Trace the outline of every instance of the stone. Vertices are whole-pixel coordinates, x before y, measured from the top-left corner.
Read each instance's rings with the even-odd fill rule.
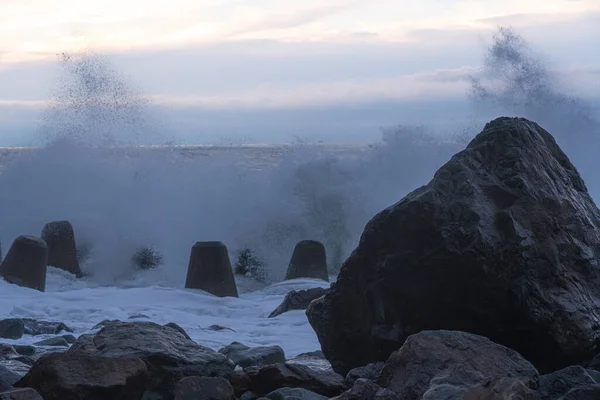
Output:
[[[259,396],[263,396],[273,391],[283,387],[300,388],[306,389],[321,395],[331,397],[338,395],[345,389],[343,377],[331,371],[316,370],[300,364],[281,363],[279,364],[273,364],[262,367],[253,367],[245,368],[242,373],[233,374],[229,379],[236,392],[236,395],[240,395],[248,391],[252,392]]]
[[[61,337],[53,337],[55,338],[50,338],[46,339],[36,342],[32,343],[36,346],[41,346],[62,347],[69,347],[69,344],[65,338]]]
[[[18,354],[20,355],[27,356],[31,356],[35,355],[36,351],[35,347],[30,345],[13,345],[13,347]]]
[[[575,388],[571,390],[566,394],[558,400],[596,400],[600,399],[600,384],[581,388]]]
[[[599,383],[590,373],[590,372],[581,366],[570,366],[552,373],[540,376],[540,382],[538,392],[540,396],[543,400],[555,400],[566,394],[571,390],[577,388],[585,388],[594,386]]]
[[[529,388],[521,381],[519,379],[504,377],[486,383],[478,387],[466,391],[458,400],[541,400],[537,393],[533,390]],[[429,398],[433,400],[434,396]]]
[[[196,289],[200,289],[219,297],[238,297],[237,287],[233,275],[233,273],[226,246],[221,242],[198,242],[192,247],[187,274],[185,288]]]
[[[287,294],[282,302],[268,317],[272,318],[289,311],[294,310],[306,310],[312,301],[325,295],[330,290],[325,288],[313,288],[309,289],[296,291],[294,289]]]
[[[266,395],[265,398],[271,400],[328,400],[328,397],[323,396],[308,390],[300,388],[280,388]]]
[[[340,395],[331,399],[332,400],[401,400],[399,395],[388,389],[381,387],[372,381],[364,378],[360,378],[355,381],[353,386],[348,390]],[[439,398],[434,400],[440,400]]]
[[[398,394],[402,399],[447,398],[439,393],[458,395],[471,388],[499,378],[509,377],[521,380],[528,388],[537,389],[540,376],[534,366],[515,351],[495,343],[484,337],[464,332],[438,330],[440,331],[424,331],[410,336],[399,350],[393,353],[386,362],[376,383]]]
[[[142,398],[148,379],[148,369],[143,361],[135,357],[124,358],[105,356],[93,356],[79,353],[59,352],[45,353],[24,377],[15,383],[15,387],[31,387],[38,391],[45,400],[82,400],[125,399],[138,400]]]
[[[11,318],[9,319],[0,320],[0,338],[11,339],[20,339],[24,335],[25,331],[24,323],[21,319]]]
[[[249,347],[238,342],[234,342],[220,349],[219,353],[226,355],[235,364],[243,368],[253,366],[263,366],[271,364],[285,363],[286,359],[283,349],[279,346],[267,346]]]
[[[488,124],[469,145],[438,170],[430,182],[379,213],[366,226],[357,247],[343,265],[337,280],[327,295],[312,302],[307,311],[309,322],[316,332],[323,351],[336,371],[345,375],[352,368],[386,359],[411,335],[423,330],[442,329],[467,331],[487,337],[495,342],[516,350],[544,373],[589,360],[595,353],[600,336],[600,214],[578,172],[549,133],[535,123],[519,118],[498,118]]]
[[[171,322],[166,324],[163,326],[169,327],[175,329],[179,332],[187,339],[191,340],[191,339],[185,330],[180,326],[175,323]]]
[[[353,369],[346,375],[345,382],[346,387],[352,388],[356,380],[361,379],[365,379],[373,381],[376,381],[379,376],[384,365],[383,361],[382,362],[374,363],[361,367],[358,367]]]
[[[231,385],[226,379],[219,377],[202,377],[195,376],[184,378],[176,384],[174,392],[174,400],[236,400],[233,387]]]
[[[325,247],[322,243],[314,240],[305,240],[300,242],[296,245],[286,273],[285,280],[300,278],[311,278],[329,281]]]
[[[68,344],[73,344],[76,340],[77,338],[73,335],[69,334],[66,334],[61,336]]]
[[[69,221],[54,221],[46,224],[41,233],[41,237],[46,243],[48,247],[48,265],[70,272],[78,277],[83,276],[81,271],[77,254],[77,249],[73,227]]]
[[[46,243],[42,239],[32,236],[19,236],[14,241],[0,267],[0,274],[7,282],[24,287],[35,289],[42,292],[45,291],[48,250]]]
[[[12,371],[6,367],[0,364],[0,392],[5,391],[12,389],[13,385],[20,379],[20,376]]]
[[[24,333],[30,335],[34,336],[51,334],[56,335],[62,332],[73,332],[72,329],[62,322],[42,321],[35,320],[35,319],[24,318],[20,320],[22,320],[24,325]]]
[[[206,347],[200,345],[189,339],[178,329],[168,326],[162,326],[152,322],[136,322],[104,321],[101,329],[96,334],[86,334],[79,336],[74,344],[66,352],[70,354],[85,354],[100,357],[106,357],[125,358],[138,357],[149,365],[150,383],[148,389],[162,396],[170,396],[176,383],[187,376],[200,376],[227,377],[234,371],[234,365],[226,356]]]
[[[44,400],[36,390],[31,388],[24,388],[20,389],[14,389],[3,392],[0,392],[0,400]]]

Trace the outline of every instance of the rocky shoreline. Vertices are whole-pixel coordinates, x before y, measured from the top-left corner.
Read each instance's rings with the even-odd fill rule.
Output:
[[[357,248],[346,261],[331,288],[291,292],[271,316],[295,309],[304,309],[323,350],[288,359],[279,346],[248,347],[237,341],[217,351],[192,341],[185,330],[173,323],[164,325],[148,322],[102,321],[96,332],[71,338],[68,327],[59,323],[20,319],[0,320],[0,337],[13,338],[42,331],[54,337],[33,347],[1,346],[0,399],[32,399],[255,400],[276,399],[397,400],[577,400],[600,399],[600,214],[577,170],[547,131],[533,122],[518,118],[499,118],[487,124],[481,133],[437,172],[430,182],[378,214],[367,224]],[[190,268],[200,271],[208,264],[221,264],[231,270],[222,242],[197,245],[190,258]],[[302,276],[302,269],[317,275],[327,271],[322,247],[312,242],[317,259],[294,254],[289,276]],[[14,250],[10,259],[14,264],[13,275],[22,273]],[[215,295],[232,294],[233,289],[223,292],[211,287]],[[201,286],[206,281],[195,274],[192,280]],[[193,254],[209,246],[211,253]],[[228,274],[222,281],[232,282]]]

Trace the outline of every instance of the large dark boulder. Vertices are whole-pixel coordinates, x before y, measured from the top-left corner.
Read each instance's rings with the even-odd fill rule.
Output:
[[[534,390],[538,388],[539,376],[537,371],[531,364],[515,351],[495,343],[484,337],[463,332],[438,330],[440,331],[423,331],[409,337],[401,348],[392,354],[386,362],[377,380],[379,385],[396,393],[403,399],[439,399],[456,399],[469,389],[497,379],[509,377],[519,379],[527,387]]]
[[[167,325],[163,326],[150,322],[133,322],[105,321],[101,330],[92,335],[81,335],[66,353],[71,354],[83,354],[99,357],[130,358],[139,358],[148,365],[149,379],[148,391],[169,398],[172,394],[175,384],[186,376],[226,377],[234,370],[234,365],[226,356],[206,347],[199,345],[187,337],[178,329]]]
[[[487,124],[484,129],[468,146],[437,171],[432,181],[376,215],[366,226],[358,246],[343,266],[336,282],[325,297],[313,301],[307,310],[308,319],[317,334],[323,350],[335,370],[343,374],[355,367],[387,359],[410,335],[424,330],[445,329],[476,333],[518,351],[544,373],[590,359],[600,338],[600,214],[578,172],[549,133],[535,123],[520,118],[499,118]]]
[[[42,230],[41,237],[48,245],[48,265],[70,272],[78,277],[82,276],[77,254],[77,250],[74,231],[70,221],[54,221],[46,224]]]
[[[148,374],[146,365],[138,358],[98,357],[84,354],[66,353],[47,353],[42,356],[25,376],[14,385],[18,387],[30,387],[36,389],[45,400],[103,400],[107,399],[134,400],[140,400],[145,390]]]
[[[38,290],[44,293],[45,289],[48,254],[48,246],[42,239],[32,236],[20,236],[15,239],[6,256],[0,265],[0,274],[7,282],[21,286]]]

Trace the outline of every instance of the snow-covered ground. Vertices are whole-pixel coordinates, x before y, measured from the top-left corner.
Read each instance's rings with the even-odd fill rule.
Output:
[[[0,278],[0,318],[34,318],[40,320],[63,322],[74,330],[74,336],[90,332],[95,325],[104,320],[111,319],[138,321],[145,320],[163,324],[174,322],[184,328],[191,338],[200,344],[216,350],[236,340],[249,346],[268,345],[280,345],[288,358],[304,353],[320,349],[316,335],[310,326],[304,311],[291,311],[273,318],[267,316],[278,306],[289,291],[330,286],[327,282],[309,279],[299,279],[282,282],[262,288],[255,282],[243,277],[237,279],[240,298],[219,298],[198,290],[191,290],[164,284],[139,285],[152,276],[142,276],[130,285],[112,286],[101,286],[85,279],[77,280],[69,274],[49,266],[47,280],[46,293],[10,284]],[[7,343],[31,344],[46,337],[26,335],[18,340],[2,339]],[[207,329],[212,325],[219,325],[228,329],[219,330]]]

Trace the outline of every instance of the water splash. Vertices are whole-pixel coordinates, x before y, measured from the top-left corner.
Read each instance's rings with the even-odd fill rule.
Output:
[[[330,268],[334,271],[356,246],[366,222],[377,212],[397,201],[410,191],[428,182],[436,170],[456,152],[491,118],[501,115],[518,115],[534,119],[566,143],[575,164],[588,174],[587,181],[597,187],[591,162],[596,153],[597,114],[576,96],[566,95],[548,66],[512,31],[503,29],[498,32],[489,50],[481,76],[473,80],[472,98],[479,114],[489,113],[476,124],[445,140],[425,126],[401,126],[383,129],[381,142],[343,155],[308,143],[295,145],[271,155],[267,149],[241,149],[234,146],[205,157],[210,149],[190,151],[172,147],[149,149],[131,147],[145,135],[160,132],[168,139],[168,130],[158,125],[142,95],[101,56],[88,53],[62,58],[63,74],[47,111],[42,129],[48,144],[42,149],[24,153],[5,167],[0,175],[0,209],[4,210],[0,222],[0,236],[5,245],[20,234],[38,234],[47,221],[67,219],[73,223],[79,245],[89,250],[90,259],[86,266],[95,282],[122,284],[135,278],[137,273],[130,259],[144,245],[163,254],[163,264],[137,280],[137,285],[160,281],[179,286],[183,284],[190,248],[197,240],[222,240],[232,252],[249,247],[267,266],[271,280],[282,279],[296,242],[306,239],[320,240],[327,246]],[[260,168],[249,167],[248,155],[261,159]]]

